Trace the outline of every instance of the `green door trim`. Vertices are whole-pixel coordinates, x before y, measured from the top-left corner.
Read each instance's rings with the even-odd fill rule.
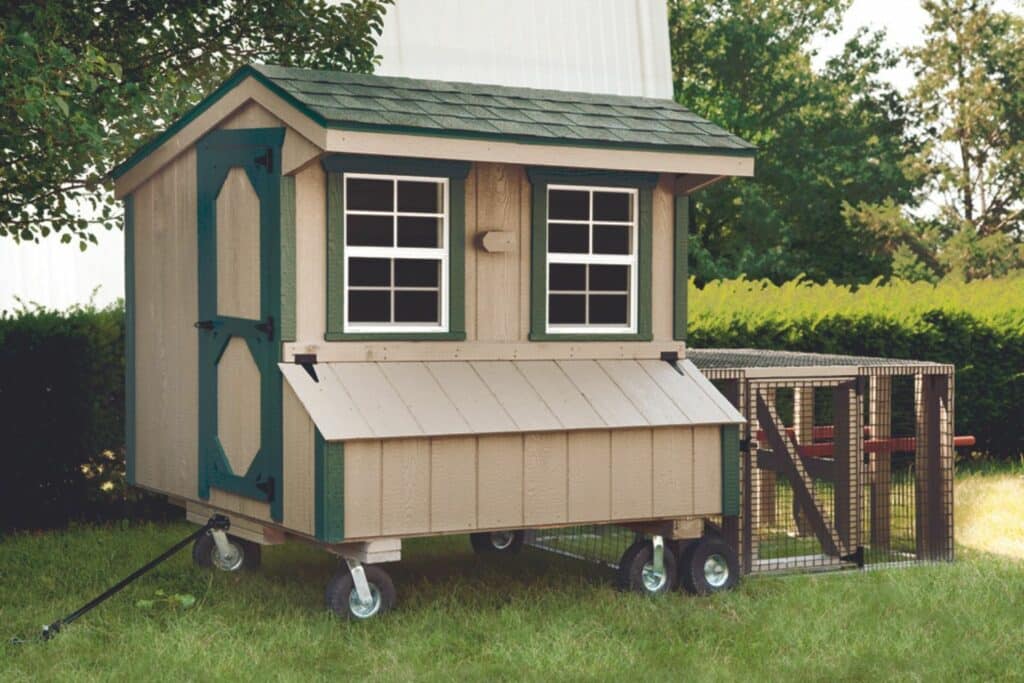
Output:
[[[673,339],[679,341],[685,341],[687,336],[688,296],[688,237],[691,221],[691,209],[692,205],[689,196],[683,195],[676,195],[674,199],[673,256]]]
[[[198,312],[200,320],[213,321],[212,329],[199,329],[200,341],[199,367],[198,496],[208,500],[211,487],[270,503],[271,518],[276,521],[283,521],[283,425],[282,377],[276,366],[281,357],[281,189],[280,160],[285,128],[219,130],[209,133],[197,143]],[[264,317],[258,321],[217,315],[216,248],[216,198],[230,170],[235,167],[243,168],[260,200],[261,312]],[[232,472],[217,436],[217,362],[233,337],[243,338],[260,372],[261,399],[260,447],[246,473]],[[257,331],[253,324],[270,322],[269,331]]]
[[[722,509],[721,514],[727,516],[739,516],[740,510],[739,471],[740,457],[739,426],[734,424],[721,426],[721,473]]]

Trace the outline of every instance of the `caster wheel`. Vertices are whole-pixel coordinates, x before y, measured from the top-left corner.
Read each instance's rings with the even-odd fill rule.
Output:
[[[616,583],[619,590],[624,591],[636,592],[652,596],[668,593],[675,587],[677,574],[677,564],[675,555],[667,543],[663,549],[663,570],[659,572],[654,567],[654,550],[652,541],[644,540],[635,543],[627,549],[620,560]]]
[[[705,595],[724,591],[735,587],[739,580],[739,568],[737,555],[732,547],[723,540],[715,536],[706,536],[688,546],[680,564],[680,582],[687,592],[698,595]]]
[[[470,534],[470,542],[475,552],[479,554],[496,553],[518,553],[523,546],[525,535],[521,529],[513,531],[501,531]]]
[[[242,570],[254,570],[260,566],[261,558],[261,545],[227,534],[227,539],[229,550],[226,555],[222,555],[214,540],[212,533],[208,532],[196,540],[193,546],[192,556],[195,564],[200,567],[207,568],[214,568],[224,571],[232,572]]]
[[[391,610],[396,603],[396,591],[390,578],[385,571],[374,565],[363,566],[371,595],[370,601],[365,603],[360,599],[351,574],[347,568],[343,568],[329,581],[325,593],[326,607],[339,617],[352,621],[370,619]]]

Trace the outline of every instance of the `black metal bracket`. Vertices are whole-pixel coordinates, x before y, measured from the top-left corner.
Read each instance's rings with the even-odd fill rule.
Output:
[[[678,362],[679,358],[679,355],[677,351],[662,351],[660,354],[660,359],[665,362],[674,363]]]
[[[259,166],[263,166],[267,171],[269,173],[273,173],[273,152],[272,148],[267,148],[266,152],[262,155],[254,159],[254,163]]]
[[[266,502],[273,502],[275,497],[275,480],[272,476],[267,478],[254,484],[256,488],[266,494]]]
[[[257,330],[266,334],[268,341],[273,341],[275,329],[274,323],[274,319],[272,316],[268,316],[265,322],[259,323],[254,326]]]
[[[851,562],[856,564],[858,568],[862,568],[865,566],[864,555],[864,546],[858,546],[854,552],[840,557],[841,561]]]
[[[213,330],[215,326],[215,321],[211,320],[202,320],[194,323],[194,327],[198,329],[205,330]]]
[[[319,379],[315,369],[315,365],[318,361],[316,354],[295,354],[294,359],[294,363],[301,365],[314,382],[319,383]]]

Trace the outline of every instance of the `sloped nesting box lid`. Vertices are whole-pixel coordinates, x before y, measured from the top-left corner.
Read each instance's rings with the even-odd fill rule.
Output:
[[[326,441],[479,434],[742,423],[743,417],[688,360],[673,364],[655,360],[544,360],[522,361],[484,361],[319,363],[313,366],[316,379],[300,365],[281,363],[280,369]]]

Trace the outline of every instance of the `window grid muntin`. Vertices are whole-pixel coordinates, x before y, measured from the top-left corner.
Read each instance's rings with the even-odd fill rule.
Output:
[[[588,253],[551,252],[545,239],[545,285],[544,308],[545,332],[555,334],[624,334],[636,333],[638,322],[638,233],[639,193],[636,188],[551,184],[546,187],[547,194],[545,222],[549,232],[551,223],[588,225]],[[590,268],[586,269],[587,292],[558,290],[553,292],[550,288],[550,269],[552,264],[617,265],[629,266],[629,272],[627,312],[629,317],[628,325],[588,324],[551,324],[550,319],[550,298],[552,294],[583,294],[585,298],[585,320],[589,320],[590,304],[589,298]],[[550,194],[551,190],[587,191],[589,207],[589,219],[550,219]],[[616,221],[594,220],[594,195],[599,192],[628,194],[631,198],[630,204],[632,215],[630,221]],[[629,228],[630,254],[594,254],[594,225],[620,226]],[[600,291],[600,294],[616,295],[615,292]]]
[[[447,294],[449,290],[450,202],[448,177],[441,177],[364,173],[343,173],[342,178],[345,206],[342,240],[344,257],[343,306],[343,333],[412,332],[447,332],[449,328],[449,303]],[[392,187],[392,211],[348,210],[348,179],[390,180]],[[437,291],[439,323],[395,322],[395,292]],[[391,246],[348,246],[348,219],[349,215],[378,215],[391,217]],[[391,322],[350,322],[349,317],[349,293],[355,291],[378,291],[389,290]],[[398,187],[401,181],[431,182],[441,188],[441,213],[399,211],[398,206]],[[399,217],[429,217],[441,220],[440,247],[432,248],[397,246]],[[396,287],[395,282],[395,261],[401,259],[440,261],[439,287]],[[372,258],[389,260],[390,286],[349,286],[351,258]]]

